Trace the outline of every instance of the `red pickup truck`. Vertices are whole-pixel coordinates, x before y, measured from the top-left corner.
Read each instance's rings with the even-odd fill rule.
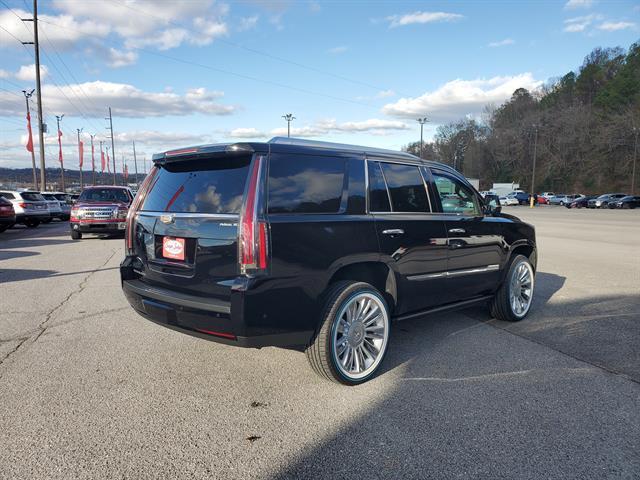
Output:
[[[134,195],[128,187],[110,186],[92,186],[84,189],[72,207],[70,217],[71,239],[78,240],[82,238],[83,233],[104,234],[124,234],[127,214]]]

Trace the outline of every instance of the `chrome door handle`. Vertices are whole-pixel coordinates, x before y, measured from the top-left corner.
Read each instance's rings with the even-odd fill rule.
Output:
[[[459,234],[463,234],[466,233],[466,230],[461,228],[453,228],[448,230],[449,233]]]
[[[389,235],[399,235],[404,234],[404,230],[402,229],[387,229],[389,230],[384,230],[383,229],[382,234]]]

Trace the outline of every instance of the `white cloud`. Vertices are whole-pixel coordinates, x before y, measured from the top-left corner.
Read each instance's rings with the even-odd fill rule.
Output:
[[[268,134],[255,128],[237,128],[230,131],[226,136],[233,138],[263,138],[269,135]]]
[[[509,99],[514,91],[519,88],[533,90],[540,86],[543,82],[534,79],[530,72],[517,75],[511,76],[500,76],[487,79],[464,80],[458,79],[448,82],[437,89],[414,98],[402,98],[396,102],[385,105],[382,110],[385,114],[403,118],[415,118],[422,115],[428,115],[433,123],[444,123],[456,120],[467,115],[480,115],[487,104],[494,104],[498,105]]]
[[[334,47],[327,50],[328,53],[333,54],[340,54],[345,53],[348,49],[348,47],[346,46],[336,46],[338,47]]]
[[[17,72],[13,76],[17,79],[26,82],[35,82],[36,78],[36,72],[35,63],[30,65],[25,65],[21,66]],[[42,79],[46,78],[49,73],[49,68],[45,65],[40,65],[40,74]]]
[[[564,30],[566,32],[573,33],[585,31],[594,21],[602,19],[602,16],[598,14],[591,14],[589,15],[582,16],[566,19],[564,22],[565,25]]]
[[[388,90],[379,91],[376,95],[376,98],[386,98],[391,97],[396,95],[396,92],[390,89]]]
[[[73,85],[66,85],[59,88],[49,84],[43,85],[43,103],[50,112],[66,112],[71,117],[77,113],[75,107],[69,104],[69,99],[74,99],[81,91],[86,97],[82,103],[85,108],[83,112],[87,117],[104,118],[106,104],[111,106],[115,116],[135,118],[193,115],[197,113],[205,115],[229,115],[238,110],[236,106],[220,104],[219,100],[224,96],[223,92],[209,91],[203,88],[191,89],[182,95],[171,92],[147,92],[128,84],[96,81]],[[0,110],[6,115],[21,115],[24,107],[23,102],[19,98],[0,91]]]
[[[594,1],[595,0],[568,0],[564,8],[567,9],[588,8],[589,8],[593,5]]]
[[[137,52],[130,51],[126,51],[118,50],[112,47],[108,50],[108,56],[107,65],[112,68],[119,68],[131,65],[136,63],[138,56]]]
[[[513,39],[509,38],[500,41],[492,42],[488,43],[488,47],[494,48],[499,47],[511,45],[515,43]]]
[[[0,69],[0,78],[9,78],[11,76],[10,72],[6,71],[7,70]]]
[[[600,30],[607,31],[617,31],[627,29],[635,28],[637,24],[630,22],[623,21],[617,22],[612,22],[608,21],[604,22],[596,27]]]
[[[238,31],[245,31],[250,30],[256,27],[259,17],[258,15],[253,15],[255,16],[241,18],[238,27],[237,26]]]
[[[464,16],[459,14],[444,12],[429,12],[417,11],[412,13],[401,15],[393,15],[385,18],[389,23],[389,27],[392,28],[414,24],[423,24],[441,22],[449,22],[462,19]]]

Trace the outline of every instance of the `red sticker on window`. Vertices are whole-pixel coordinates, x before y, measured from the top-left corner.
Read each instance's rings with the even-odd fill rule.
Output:
[[[163,247],[162,254],[164,258],[179,260],[185,261],[185,238],[163,237]]]

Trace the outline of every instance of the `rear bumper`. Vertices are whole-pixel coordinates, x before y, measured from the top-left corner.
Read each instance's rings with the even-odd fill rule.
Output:
[[[16,216],[14,215],[10,215],[12,216],[0,216],[0,225],[11,225],[16,223]]]
[[[49,212],[38,213],[34,213],[28,212],[30,213],[20,213],[16,214],[16,223],[22,223],[33,220],[40,221],[46,220],[52,217]]]
[[[122,288],[127,299],[136,312],[145,318],[158,324],[183,333],[212,341],[241,347],[258,348],[269,346],[287,347],[291,346],[308,345],[314,331],[273,331],[276,329],[261,329],[260,334],[253,334],[254,328],[249,328],[243,314],[247,310],[245,306],[246,298],[242,292],[233,292],[231,301],[192,296],[170,290],[149,285],[137,279],[131,279],[131,270],[126,258],[121,267]]]

